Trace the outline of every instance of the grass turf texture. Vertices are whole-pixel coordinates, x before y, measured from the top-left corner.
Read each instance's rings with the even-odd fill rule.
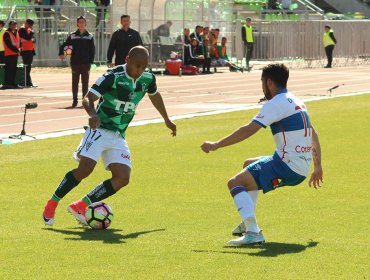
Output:
[[[0,146],[1,159],[0,204],[1,221],[0,279],[83,279],[103,277],[117,279],[369,279],[369,265],[368,235],[369,229],[368,175],[370,94],[308,103],[311,118],[319,134],[323,151],[325,183],[321,190],[310,189],[306,181],[297,187],[288,187],[260,196],[257,208],[257,216],[268,242],[261,247],[229,247],[224,243],[232,238],[230,231],[240,220],[226,186],[227,179],[239,171],[245,158],[272,153],[274,145],[269,129],[263,130],[247,141],[209,154],[202,153],[199,147],[204,140],[217,140],[250,120],[256,111],[245,111],[177,121],[179,135],[173,139],[163,124],[159,124],[130,128],[127,136],[133,158],[132,178],[129,186],[105,201],[112,206],[115,217],[110,228],[103,231],[83,230],[66,211],[67,205],[110,176],[99,163],[94,173],[61,201],[56,217],[56,223],[53,228],[42,226],[41,215],[44,205],[66,172],[76,166],[70,155],[80,139],[79,135],[12,145]]]

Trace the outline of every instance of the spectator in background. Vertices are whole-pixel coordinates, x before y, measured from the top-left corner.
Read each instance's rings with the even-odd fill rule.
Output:
[[[94,0],[94,2],[96,5],[96,13],[97,11],[96,18],[96,28],[98,28],[101,21],[103,22],[100,30],[103,30],[107,11],[107,8],[110,4],[110,0]]]
[[[211,45],[216,46],[218,42],[218,36],[219,38],[220,29],[218,28],[214,28],[216,29],[212,29],[209,35],[210,43]]]
[[[211,32],[209,33],[210,47],[210,52],[212,58],[214,56],[214,52],[217,47],[219,34],[220,30],[217,28],[215,29],[211,29]]]
[[[35,8],[35,11],[37,16],[40,20],[40,24],[39,25],[40,29],[45,30],[50,30],[51,26],[51,16],[52,14],[51,7],[45,7],[41,8]],[[35,5],[38,5],[51,6],[56,4],[55,0],[35,0]]]
[[[197,67],[201,64],[204,59],[204,56],[200,55],[197,55],[197,42],[196,38],[191,38],[191,44],[185,47],[184,58],[184,65],[188,65],[197,66]]]
[[[274,9],[272,10],[278,9],[278,4],[276,0],[268,0],[267,5],[268,9]]]
[[[152,30],[150,30],[146,33],[152,38],[153,43],[158,41],[160,36],[165,37],[170,37],[170,28],[172,25],[173,24],[172,21],[168,21],[165,23],[160,25],[156,28]]]
[[[170,37],[170,28],[172,25],[173,24],[172,21],[167,21],[166,23],[159,26],[155,29],[154,28],[153,35],[153,41],[157,41],[161,36],[164,37]]]
[[[210,52],[209,47],[210,49],[209,43],[209,39],[207,38],[203,38],[202,45],[201,47],[200,45],[201,53],[200,51],[199,55],[203,56],[202,64],[203,68],[202,73],[205,74],[211,74],[210,69],[211,61]]]
[[[185,47],[185,45],[189,45],[191,40],[190,36],[190,32],[189,28],[184,28],[183,33],[181,36],[180,34],[176,40],[176,42],[181,42]]]
[[[229,60],[226,47],[227,39],[226,37],[222,37],[221,42],[221,44],[217,45],[217,46],[214,52],[214,56],[212,57],[211,64],[213,66],[228,66],[230,71],[239,71],[243,72],[245,70],[242,68],[237,66],[229,61]]]
[[[282,7],[283,9],[287,9],[287,10],[289,9],[291,4],[292,4],[292,1],[290,0],[283,0],[281,1]]]
[[[180,43],[182,44],[181,49],[182,53],[182,57],[184,57],[185,50],[188,45],[190,45],[190,40],[191,42],[190,36],[190,32],[189,28],[184,28],[183,33],[183,34],[178,36],[176,40],[176,43]]]
[[[3,36],[6,30],[4,21],[0,20],[0,64],[4,64],[5,63],[4,58],[4,51],[3,40]]]
[[[32,29],[34,22],[33,20],[29,19],[27,19],[22,27],[18,29],[18,33],[20,38],[21,46],[21,54],[23,62],[25,69],[25,77],[24,86],[28,87],[32,87],[34,86],[30,75],[33,59],[33,58],[35,54],[35,40],[34,33]]]
[[[254,45],[253,28],[251,24],[251,18],[247,17],[246,19],[246,23],[242,28],[241,30],[242,40],[244,44],[244,48],[246,63],[246,67],[248,72],[250,71],[252,67],[249,66],[250,61],[253,51]]]
[[[203,30],[202,34],[200,35],[202,40],[202,43],[205,38],[209,39],[210,31],[209,27],[207,26],[208,27],[204,27]]]
[[[17,30],[17,21],[11,20],[8,25],[9,27],[5,32],[3,36],[4,51],[5,71],[5,80],[2,89],[15,89],[20,87],[16,83],[17,63],[20,52],[20,39]]]
[[[333,29],[331,29],[331,27],[327,25],[325,27],[325,31],[323,37],[323,42],[327,59],[327,66],[326,64],[325,68],[331,68],[332,66],[333,55],[333,51],[337,42],[336,38],[335,38]]]
[[[194,32],[190,34],[190,38],[192,39],[195,38],[197,42],[197,46],[201,45],[202,44],[202,40],[201,35],[203,32],[203,27],[199,25],[197,25]]]
[[[130,49],[135,46],[143,45],[139,32],[135,30],[130,28],[131,21],[130,20],[130,16],[125,14],[121,16],[121,23],[122,27],[113,33],[109,45],[107,55],[107,64],[109,68],[114,66],[125,64],[126,57]],[[115,53],[115,64],[112,63],[112,58]]]
[[[78,89],[80,77],[81,75],[82,85],[82,95],[84,98],[88,91],[88,87],[90,70],[91,64],[93,63],[95,54],[95,47],[94,42],[93,35],[86,30],[86,20],[83,16],[77,17],[77,24],[78,30],[70,34],[67,39],[60,47],[59,52],[59,56],[62,61],[64,60],[64,46],[72,46],[72,53],[70,62],[72,71],[72,89],[73,99],[72,108],[77,107],[78,103]]]

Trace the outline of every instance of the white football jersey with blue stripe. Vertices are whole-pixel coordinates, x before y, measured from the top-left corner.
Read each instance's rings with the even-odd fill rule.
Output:
[[[270,126],[276,145],[276,152],[285,163],[295,172],[303,176],[307,176],[309,171],[312,158],[312,128],[305,104],[294,95],[288,92],[287,89],[283,89],[275,96],[271,100],[267,101],[253,120],[265,128]]]

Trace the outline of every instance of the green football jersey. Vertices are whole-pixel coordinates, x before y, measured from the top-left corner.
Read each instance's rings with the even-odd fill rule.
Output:
[[[135,82],[126,72],[126,65],[122,65],[109,70],[95,82],[90,91],[100,98],[96,108],[97,113],[101,121],[100,127],[109,130],[120,133],[122,137],[125,137],[125,132],[129,124],[134,117],[136,108],[139,103],[146,93],[153,95],[157,93],[156,79],[154,75],[146,70]]]

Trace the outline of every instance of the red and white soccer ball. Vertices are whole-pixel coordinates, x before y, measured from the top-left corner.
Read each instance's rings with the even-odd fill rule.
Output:
[[[73,47],[72,45],[68,45],[64,47],[64,53],[67,57],[68,56],[72,55]]]
[[[85,218],[87,223],[91,228],[96,229],[105,229],[109,227],[111,223],[113,218],[113,214],[112,210],[110,206],[103,202],[97,202],[88,206],[88,207],[85,214]]]

